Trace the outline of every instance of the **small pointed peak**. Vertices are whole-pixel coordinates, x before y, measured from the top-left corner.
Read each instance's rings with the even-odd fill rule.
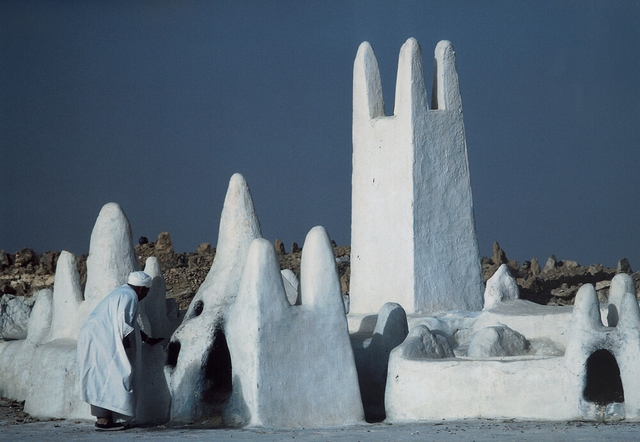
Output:
[[[62,251],[57,262],[54,280],[53,295],[53,306],[49,340],[53,340],[61,338],[70,338],[77,339],[78,328],[76,324],[77,313],[83,299],[80,277],[75,256],[71,253],[67,251]]]
[[[261,237],[261,231],[259,222],[255,210],[249,187],[244,177],[240,173],[236,173],[231,177],[225,198],[220,223],[218,241],[216,249],[218,255],[225,257],[229,253],[236,253],[241,242],[244,250],[248,250],[249,246],[254,239]]]
[[[453,46],[451,42],[447,40],[442,40],[437,43],[434,54],[435,53],[436,57],[439,56],[445,57],[448,52],[452,52],[452,56],[454,52]]]
[[[91,234],[89,253],[87,260],[87,279],[84,298],[97,304],[113,290],[126,282],[129,273],[139,270],[140,264],[133,243],[131,228],[129,221],[121,207],[116,203],[107,203],[101,209]]]
[[[104,204],[99,213],[98,218],[104,217],[115,216],[120,216],[124,214],[123,210],[119,204],[115,202],[111,202]]]
[[[241,173],[236,172],[232,175],[230,179],[228,188],[235,188],[246,187],[247,183],[245,179]]]
[[[610,327],[614,327],[618,325],[623,295],[627,293],[632,293],[635,298],[635,292],[636,292],[633,279],[629,274],[623,273],[619,273],[613,277],[609,290],[608,303],[609,301],[607,320],[607,325]]]
[[[261,268],[271,267],[278,272],[271,272],[280,275],[280,270],[278,260],[272,245],[267,239],[261,238],[256,238],[251,243],[247,256],[247,261],[245,266],[245,270],[243,275],[243,279],[248,276],[259,273]]]
[[[420,46],[414,38],[409,38],[403,45],[400,51],[397,75],[394,115],[399,116],[405,116],[409,117],[418,112],[426,112],[427,108],[427,100],[422,60],[422,54]]]
[[[353,117],[359,119],[372,119],[384,116],[384,104],[380,74],[377,60],[374,52],[369,42],[363,42],[359,47],[354,64],[353,73]]]
[[[584,329],[598,330],[603,327],[599,307],[599,303],[596,291],[592,284],[585,284],[577,291],[572,318],[574,325]]]
[[[29,318],[27,328],[27,336],[26,340],[32,344],[37,345],[44,343],[49,333],[52,318],[53,306],[53,294],[51,289],[47,288],[39,291],[34,294],[36,300]]]
[[[634,281],[631,275],[624,273],[617,273],[613,278],[609,290],[609,303],[615,304],[620,308],[620,302],[624,294],[628,292],[633,293],[635,296],[636,291]]]
[[[157,257],[151,256],[146,259],[144,268],[144,272],[148,274],[152,279],[152,284],[149,292],[146,298],[139,304],[140,314],[140,320],[142,329],[147,335],[156,337],[161,336],[170,336],[176,328],[168,318],[167,313],[166,283],[162,274],[160,263]]]
[[[495,307],[505,301],[519,299],[519,288],[515,279],[511,274],[506,264],[501,264],[500,266],[494,274],[486,283],[486,287],[484,293],[484,305],[483,310],[487,310]]]
[[[145,263],[144,272],[148,274],[152,278],[162,276],[161,266],[159,261],[157,257],[151,256],[146,259]]]
[[[148,306],[153,303],[157,304],[155,309],[162,312],[162,317],[166,319],[166,282],[162,273],[160,261],[154,256],[146,258],[144,272],[148,274],[152,279],[152,285],[146,300],[146,305]]]
[[[304,242],[301,260],[300,294],[302,305],[310,305],[337,306],[345,314],[340,285],[339,277],[329,236],[323,226],[316,226],[309,231]]]
[[[261,237],[261,229],[247,182],[241,174],[235,173],[230,179],[220,219],[218,238],[214,260],[208,273],[192,302],[204,301],[208,305],[217,305],[221,303],[231,303],[237,294],[238,285],[243,271],[249,248],[253,240]]]
[[[462,107],[456,68],[455,53],[453,46],[449,41],[443,40],[438,43],[434,52],[435,63],[434,68],[434,77],[432,95],[432,102],[431,109],[448,110],[454,110],[461,111]]]
[[[621,329],[637,330],[640,326],[640,308],[638,304],[638,301],[634,293],[626,292],[621,298],[619,310],[619,317],[617,327]]]
[[[272,244],[267,239],[257,238],[250,245],[239,288],[236,304],[239,308],[253,312],[264,320],[281,316],[290,306],[286,296],[278,259]]]

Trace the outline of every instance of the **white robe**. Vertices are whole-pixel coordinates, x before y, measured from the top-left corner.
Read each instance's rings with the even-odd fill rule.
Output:
[[[125,284],[112,292],[98,304],[80,330],[77,343],[78,359],[78,371],[81,384],[81,398],[92,405],[111,410],[124,415],[134,416],[136,405],[134,390],[136,369],[132,366],[139,366],[140,333],[137,320],[138,296],[132,288]],[[123,344],[123,338],[131,334],[130,338],[132,354],[130,361]]]

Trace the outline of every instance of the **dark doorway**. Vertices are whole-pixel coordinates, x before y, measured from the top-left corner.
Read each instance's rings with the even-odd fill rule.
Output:
[[[212,410],[220,408],[229,400],[232,392],[232,369],[230,353],[228,347],[225,334],[220,328],[217,328],[214,333],[212,346],[203,369],[204,379],[202,391],[202,401],[208,405]]]
[[[586,385],[583,393],[585,400],[600,405],[605,405],[611,403],[619,403],[624,402],[624,395],[622,382],[620,376],[620,369],[614,356],[607,350],[602,349],[596,351],[587,359],[586,368]]]

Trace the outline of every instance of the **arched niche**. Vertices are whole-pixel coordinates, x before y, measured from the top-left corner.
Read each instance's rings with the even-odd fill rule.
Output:
[[[623,387],[620,375],[620,370],[616,360],[612,353],[604,349],[600,349],[591,354],[587,360],[586,365],[586,380],[583,395],[586,401],[601,405],[624,402],[624,394]]]

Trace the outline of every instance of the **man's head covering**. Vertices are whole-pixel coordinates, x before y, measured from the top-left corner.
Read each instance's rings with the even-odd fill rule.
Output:
[[[149,275],[142,271],[137,271],[129,274],[127,283],[133,286],[144,287],[150,288],[152,283],[152,279]]]

